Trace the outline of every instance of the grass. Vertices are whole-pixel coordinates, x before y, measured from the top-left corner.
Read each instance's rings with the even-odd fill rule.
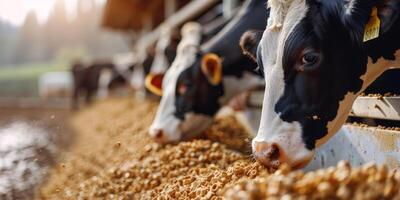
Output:
[[[64,63],[41,63],[37,64],[28,64],[24,65],[10,66],[0,67],[0,80],[21,80],[32,79],[36,79],[41,75],[47,72],[54,71],[63,71],[68,70],[68,65]]]
[[[56,71],[64,71],[68,70],[69,66],[64,63],[36,63],[34,64],[29,64],[16,66],[12,66],[0,67],[0,96],[13,97],[27,97],[38,96],[38,78],[43,74],[47,72]]]

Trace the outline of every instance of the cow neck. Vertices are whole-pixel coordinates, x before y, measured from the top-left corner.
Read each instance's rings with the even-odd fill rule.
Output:
[[[364,78],[365,82],[363,89],[364,89],[385,71],[389,69],[389,68],[400,67],[400,37],[399,39],[400,31],[400,14],[395,14],[398,16],[395,16],[396,20],[392,22],[391,28],[374,40],[368,41],[366,44],[367,51],[369,59],[368,63],[367,72]],[[398,3],[397,11],[394,12],[400,12],[400,3]]]
[[[236,16],[214,37],[200,47],[201,52],[210,53],[214,53],[220,56],[223,60],[223,76],[232,76],[241,77],[245,71],[252,71],[256,68],[256,64],[254,63],[248,58],[242,54],[239,44],[240,38],[248,29],[264,30],[267,23],[269,12],[265,7],[265,0],[253,0],[249,1],[246,1]]]
[[[379,58],[383,58],[387,60],[395,60],[394,55],[396,51],[400,48],[400,42],[399,38],[400,34],[400,3],[397,3],[397,8],[392,8],[395,9],[393,12],[398,12],[392,17],[391,18],[396,20],[392,22],[390,22],[390,28],[382,27],[381,26],[381,32],[386,31],[376,39],[367,42],[366,45],[368,52],[368,56],[372,59],[373,63],[376,63]],[[383,29],[389,29],[387,30],[382,30]],[[384,24],[381,25],[384,26]]]

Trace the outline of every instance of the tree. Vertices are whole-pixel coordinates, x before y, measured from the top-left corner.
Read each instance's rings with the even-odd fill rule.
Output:
[[[13,61],[13,57],[11,57],[14,53],[15,45],[17,37],[16,35],[18,30],[17,29],[17,28],[8,23],[4,22],[0,20],[0,66],[3,65],[8,65],[12,63]]]
[[[19,33],[15,52],[14,57],[16,63],[21,63],[38,61],[41,57],[40,43],[39,38],[39,27],[37,18],[35,12],[31,11],[26,17],[24,22],[21,28]]]
[[[67,14],[64,0],[56,0],[56,1],[47,21],[44,26],[42,30],[42,42],[45,47],[45,55],[46,59],[52,59],[59,49],[64,46],[70,44],[71,40],[69,32],[70,29],[67,17]]]

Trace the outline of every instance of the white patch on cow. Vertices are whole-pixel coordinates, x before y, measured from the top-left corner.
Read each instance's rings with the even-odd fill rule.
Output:
[[[98,89],[97,96],[100,98],[104,98],[108,96],[109,92],[109,85],[111,81],[112,77],[112,73],[111,69],[105,68],[100,71],[100,75],[98,85]]]
[[[114,64],[115,68],[116,71],[128,82],[130,82],[132,78],[133,74],[129,69],[132,66],[138,64],[138,57],[133,52],[129,52],[127,53],[123,53],[114,55],[112,58],[112,63]]]
[[[121,73],[127,71],[129,67],[133,65],[138,63],[138,58],[131,52],[126,52],[128,53],[123,53],[114,55],[112,58],[112,62],[115,66],[115,69],[119,72]]]
[[[268,24],[267,29],[272,30],[280,29],[283,25],[283,23],[289,9],[289,7],[293,1],[294,0],[269,0],[268,3],[268,7],[270,7],[271,8],[270,15],[268,19]]]
[[[356,5],[358,0],[347,0],[348,2],[345,12],[346,15],[351,15],[353,13],[355,5]]]
[[[176,58],[166,73],[163,80],[163,95],[154,120],[149,130],[149,134],[154,137],[157,133],[157,131],[162,130],[164,134],[163,142],[171,142],[180,140],[182,136],[182,131],[180,127],[182,127],[187,130],[191,129],[189,125],[175,117],[175,94],[176,84],[178,77],[181,73],[183,71],[189,67],[195,62],[197,53],[201,42],[201,28],[199,24],[191,22],[184,25],[181,31],[182,39],[178,46]],[[197,124],[197,121],[193,120],[193,124]],[[189,116],[186,120],[187,122],[189,118],[194,119]]]
[[[164,27],[161,31],[160,37],[157,42],[155,50],[155,55],[151,68],[150,72],[154,74],[161,74],[166,72],[170,64],[167,57],[165,53],[165,51],[170,44],[171,42],[171,28],[167,27]]]
[[[73,86],[73,78],[71,73],[67,72],[49,72],[40,76],[38,81],[38,85],[39,93],[42,98],[61,97],[67,97],[71,95],[72,94]]]
[[[366,73],[360,77],[363,81],[363,85],[361,90],[356,94],[352,92],[349,92],[340,103],[337,115],[334,120],[330,121],[328,124],[328,134],[316,142],[316,146],[318,147],[327,142],[341,127],[345,122],[348,116],[354,102],[358,95],[362,92],[375,80],[385,71],[391,68],[400,68],[400,50],[397,50],[395,54],[396,60],[385,60],[384,58],[380,58],[377,62],[373,63],[371,58],[369,58]]]
[[[265,79],[265,91],[261,118],[259,130],[256,137],[253,140],[253,150],[255,150],[255,142],[260,142],[275,143],[279,145],[284,152],[287,163],[292,165],[299,164],[296,162],[311,158],[313,153],[306,148],[301,134],[302,130],[301,125],[297,122],[289,123],[284,121],[279,117],[279,113],[276,113],[274,109],[276,104],[284,92],[284,74],[282,64],[282,59],[285,42],[294,28],[305,16],[307,8],[303,0],[293,0],[293,1],[288,8],[286,16],[283,22],[282,30],[274,30],[266,29],[260,42],[260,47],[264,69]]]
[[[224,95],[219,99],[219,104],[223,105],[227,104],[229,100],[230,100],[235,96],[247,90],[255,88],[259,86],[262,86],[266,83],[263,79],[248,72],[244,72],[244,73],[242,77],[226,76],[223,77]]]

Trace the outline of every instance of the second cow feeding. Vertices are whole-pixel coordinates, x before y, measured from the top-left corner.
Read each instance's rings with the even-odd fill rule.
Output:
[[[213,117],[221,107],[229,102],[232,98],[241,93],[263,85],[263,80],[253,72],[255,68],[256,64],[241,53],[238,42],[241,36],[246,30],[253,29],[261,29],[265,26],[268,13],[264,6],[265,1],[259,0],[252,0],[245,3],[239,12],[218,34],[202,45],[200,45],[201,38],[199,25],[192,23],[186,24],[182,29],[182,40],[178,47],[177,56],[162,80],[160,75],[150,75],[146,82],[149,89],[158,94],[162,94],[160,106],[155,119],[149,131],[151,136],[162,143],[173,142],[192,137],[203,131],[211,125]]]
[[[277,168],[285,162],[294,168],[301,168],[308,164],[313,157],[316,148],[327,142],[342,126],[348,117],[351,107],[357,96],[361,93],[386,70],[400,66],[399,52],[400,44],[400,21],[399,17],[400,3],[394,0],[382,2],[378,1],[353,1],[335,0],[331,1],[303,0],[294,0],[288,1],[270,0],[266,9],[264,0],[251,0],[245,2],[238,14],[214,37],[201,45],[200,26],[194,23],[186,24],[182,30],[182,40],[179,45],[176,58],[164,76],[151,74],[146,82],[149,89],[162,96],[160,107],[149,132],[158,142],[167,143],[193,138],[204,130],[211,124],[213,117],[221,107],[240,94],[260,86],[265,86],[262,115],[258,132],[252,143],[253,152],[257,160],[271,168]],[[375,27],[378,31],[373,38],[368,31]],[[265,78],[265,83],[258,78],[260,74]],[[377,18],[380,25],[374,24]],[[239,48],[240,41],[243,53]]]

